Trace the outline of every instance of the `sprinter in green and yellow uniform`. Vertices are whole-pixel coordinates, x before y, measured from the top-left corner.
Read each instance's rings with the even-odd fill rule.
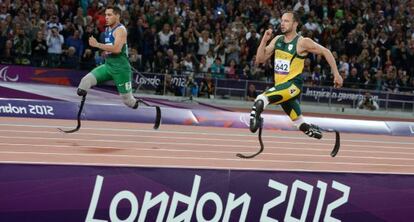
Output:
[[[265,32],[257,51],[256,58],[256,64],[264,63],[274,54],[274,76],[275,84],[276,85],[257,97],[252,109],[250,119],[250,130],[255,133],[260,126],[261,122],[260,115],[268,104],[280,104],[283,109],[293,122],[295,126],[309,136],[319,139],[322,138],[322,132],[316,125],[307,123],[303,118],[298,100],[298,98],[302,92],[303,78],[301,75],[304,67],[304,61],[308,53],[320,54],[324,56],[331,68],[334,78],[334,87],[342,87],[343,81],[338,71],[335,60],[330,50],[316,43],[311,39],[300,36],[296,31],[299,24],[299,18],[296,13],[291,11],[283,14],[281,20],[281,27],[282,34],[275,37],[267,44],[272,35],[273,30],[270,29]]]
[[[105,64],[99,66],[94,69],[84,77],[82,79],[78,87],[77,95],[81,96],[86,96],[88,90],[93,86],[109,80],[113,80],[122,99],[125,105],[134,109],[138,108],[138,100],[133,97],[131,80],[132,76],[130,64],[128,59],[127,30],[125,26],[120,23],[121,10],[117,7],[107,7],[105,11],[105,18],[107,27],[105,31],[105,38],[104,43],[100,43],[93,37],[89,37],[89,45],[102,50],[105,51],[106,56],[105,60]]]

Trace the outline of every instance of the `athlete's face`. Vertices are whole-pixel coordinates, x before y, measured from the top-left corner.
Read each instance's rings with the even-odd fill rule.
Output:
[[[106,25],[111,26],[115,24],[119,20],[120,16],[115,14],[114,13],[113,9],[106,9],[105,11],[105,15]]]
[[[284,13],[281,20],[281,30],[283,34],[286,34],[296,30],[298,23],[295,21],[292,13]]]

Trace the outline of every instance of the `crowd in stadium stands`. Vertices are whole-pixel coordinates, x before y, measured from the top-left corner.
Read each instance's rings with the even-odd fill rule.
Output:
[[[254,64],[255,55],[263,32],[269,28],[278,29],[281,15],[285,10],[293,10],[298,12],[301,18],[300,35],[312,38],[332,51],[338,63],[339,70],[345,81],[345,87],[412,93],[414,85],[414,17],[414,0],[372,0],[368,1],[354,0],[296,0],[292,1],[254,0],[103,0],[59,0],[0,0],[0,62],[4,64],[21,64],[37,66],[77,68],[88,70],[104,62],[104,54],[90,47],[87,40],[91,35],[102,41],[105,24],[104,10],[107,5],[117,5],[122,11],[122,22],[128,29],[129,58],[132,65],[141,71],[188,75],[195,73],[205,73],[206,78],[199,87],[203,93],[209,94],[213,87],[211,78],[223,78],[273,81],[272,59],[260,66]],[[320,85],[332,85],[329,67],[321,56],[309,55],[305,62],[304,75],[307,84]]]

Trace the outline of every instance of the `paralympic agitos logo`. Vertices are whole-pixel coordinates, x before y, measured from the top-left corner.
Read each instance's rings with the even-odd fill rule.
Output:
[[[12,77],[8,76],[7,73],[8,75],[7,71],[9,67],[7,66],[6,66],[0,69],[0,80],[1,80],[5,82],[9,81],[12,82],[16,82],[19,80],[19,76],[17,73],[16,76]]]

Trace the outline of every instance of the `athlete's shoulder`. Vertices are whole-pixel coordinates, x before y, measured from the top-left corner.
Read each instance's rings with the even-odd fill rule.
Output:
[[[276,42],[284,35],[279,35],[275,36],[272,40],[270,44],[274,46],[276,45]]]
[[[120,30],[125,30],[126,32],[127,28],[125,27],[126,26],[121,23],[119,23],[114,29],[115,31]]]
[[[114,33],[119,33],[126,34],[127,32],[127,31],[126,27],[122,24],[119,25],[115,28]]]
[[[276,41],[280,39],[280,38],[284,36],[282,33],[281,35],[277,35],[274,39],[274,41]]]
[[[307,44],[310,43],[314,42],[314,40],[308,37],[299,36],[298,40],[298,44],[301,43]]]

